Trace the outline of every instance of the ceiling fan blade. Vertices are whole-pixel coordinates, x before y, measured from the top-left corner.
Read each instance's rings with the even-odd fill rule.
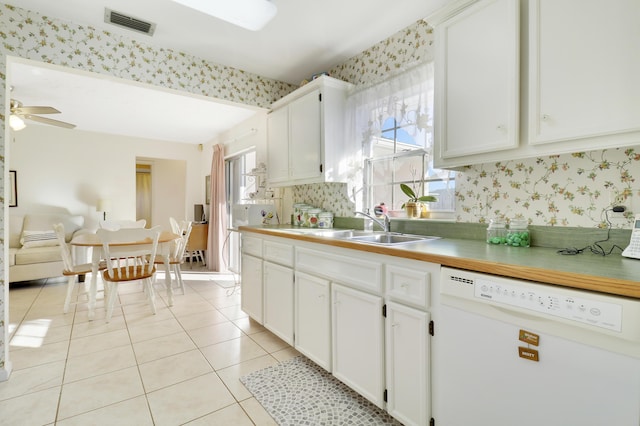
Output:
[[[19,114],[57,114],[61,112],[53,107],[47,106],[21,106],[16,108],[12,109],[12,112]]]
[[[32,115],[26,114],[28,115],[23,115],[23,118],[45,124],[61,127],[65,128],[72,129],[76,127],[76,125],[69,123],[61,121],[48,118]]]

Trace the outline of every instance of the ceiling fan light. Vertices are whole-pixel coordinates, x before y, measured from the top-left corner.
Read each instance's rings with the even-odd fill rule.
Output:
[[[257,31],[261,29],[276,15],[277,7],[270,0],[172,0],[175,2],[233,24],[252,31]]]
[[[14,131],[18,131],[24,129],[26,126],[24,121],[19,117],[15,115],[10,115],[9,120],[9,124],[10,128]]]

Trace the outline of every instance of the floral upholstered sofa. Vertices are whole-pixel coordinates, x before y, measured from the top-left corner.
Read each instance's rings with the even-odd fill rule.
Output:
[[[9,282],[27,281],[62,276],[63,264],[59,244],[52,226],[56,223],[60,223],[64,225],[67,243],[78,233],[92,232],[83,228],[85,218],[79,215],[59,214],[27,214],[23,216],[11,215],[9,219]],[[77,262],[86,262],[87,255],[85,249],[71,250]]]

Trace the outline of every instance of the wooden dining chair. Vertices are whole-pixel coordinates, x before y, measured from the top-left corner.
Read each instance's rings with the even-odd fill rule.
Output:
[[[78,277],[92,272],[92,263],[78,264],[74,264],[69,245],[66,243],[65,230],[63,223],[53,224],[53,228],[57,238],[59,245],[64,268],[62,272],[64,276],[68,277],[67,290],[66,296],[63,308],[63,313],[68,313],[71,303],[71,299],[75,288],[78,283]],[[99,270],[103,270],[106,269],[106,263],[102,261],[99,265]],[[78,296],[84,294],[88,294],[88,292],[83,292],[78,294]]]
[[[98,229],[97,234],[102,242],[102,253],[107,266],[102,275],[105,285],[108,285],[106,309],[106,322],[110,322],[118,293],[118,284],[124,282],[139,281],[143,282],[147,300],[153,314],[156,314],[155,295],[153,287],[153,280],[156,270],[155,261],[160,233],[160,227],[155,227],[151,229],[139,228],[124,228],[114,231],[103,229]]]
[[[169,259],[170,271],[169,273],[173,272],[177,286],[181,289],[183,296],[185,293],[184,283],[181,274],[181,266],[185,260],[185,251],[188,240],[191,233],[192,225],[192,221],[181,221],[178,225],[177,229],[173,232],[181,236],[181,238],[175,240],[175,244]],[[158,258],[154,261],[158,265],[163,265],[164,263],[163,259]]]

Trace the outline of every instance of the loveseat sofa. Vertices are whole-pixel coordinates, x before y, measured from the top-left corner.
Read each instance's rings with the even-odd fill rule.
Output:
[[[9,222],[9,281],[14,282],[56,277],[61,277],[64,266],[62,260],[59,245],[52,227],[56,222],[64,225],[67,242],[80,233],[93,231],[83,229],[84,221],[84,216],[63,214],[28,214],[23,216],[15,215],[10,215]],[[72,251],[77,263],[86,262],[87,256],[86,250],[80,248]]]

